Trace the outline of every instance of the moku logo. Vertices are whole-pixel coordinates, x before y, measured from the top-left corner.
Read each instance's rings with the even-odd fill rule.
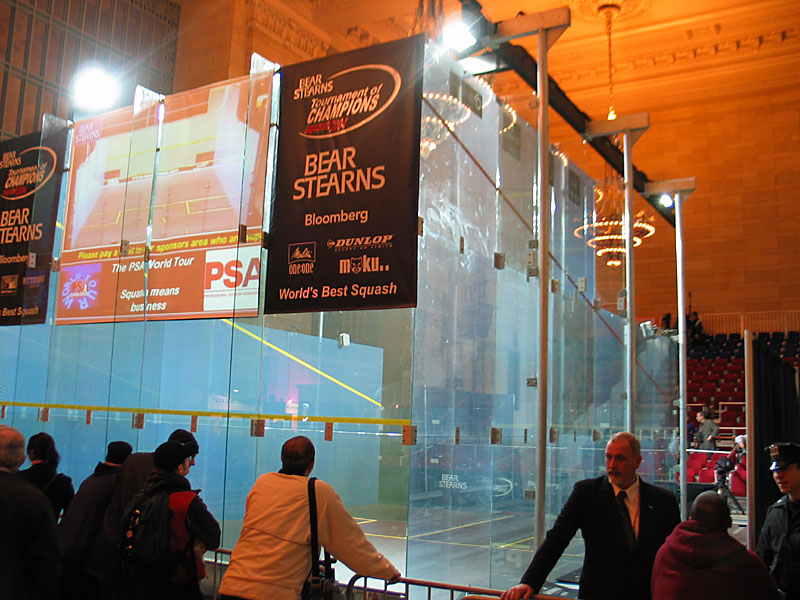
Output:
[[[339,270],[340,274],[358,274],[362,272],[368,273],[373,272],[382,272],[390,270],[387,265],[381,265],[378,257],[374,257],[363,255],[362,256],[346,258],[339,261]]]

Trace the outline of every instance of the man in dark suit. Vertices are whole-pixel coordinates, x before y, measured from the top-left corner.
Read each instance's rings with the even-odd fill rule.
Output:
[[[579,598],[626,600],[650,599],[650,576],[655,555],[665,539],[680,521],[677,499],[671,492],[640,480],[636,472],[642,461],[639,440],[628,431],[613,435],[606,447],[605,455],[607,476],[577,482],[554,525],[535,554],[519,585],[503,592],[502,600],[527,599],[537,592],[579,528],[585,543],[583,570],[580,579]]]
[[[0,598],[11,600],[46,600],[58,597],[58,581],[61,572],[55,518],[51,504],[40,490],[18,473],[19,466],[25,461],[25,439],[19,430],[0,424],[0,531],[2,535],[0,546]]]

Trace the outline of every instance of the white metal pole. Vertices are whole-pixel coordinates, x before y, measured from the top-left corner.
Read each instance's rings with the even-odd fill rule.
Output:
[[[549,104],[547,64],[548,40],[548,29],[538,31],[537,41],[538,45],[537,89],[538,105],[538,171],[537,176],[538,194],[539,230],[538,266],[539,270],[539,340],[538,404],[536,498],[536,520],[535,537],[537,548],[543,543],[545,534],[546,486],[547,419],[549,352],[548,344],[550,279],[549,274],[549,247],[551,210],[549,172],[549,145],[548,118]]]
[[[627,300],[625,325],[626,357],[626,389],[627,411],[627,430],[634,434],[635,421],[634,406],[636,389],[635,364],[636,355],[635,316],[635,283],[633,241],[633,171],[631,131],[625,130],[623,136],[625,195],[624,230],[626,257],[626,300]]]
[[[680,503],[681,519],[686,521],[687,515],[687,460],[688,456],[687,423],[687,338],[685,312],[685,284],[682,218],[682,211],[683,195],[679,191],[674,198],[675,226],[675,238],[677,281],[677,312],[679,339],[679,435],[680,485]]]
[[[755,445],[754,405],[753,400],[754,391],[753,372],[753,338],[751,330],[744,330],[745,382],[745,400],[747,443],[746,462],[747,475],[746,479],[747,501],[747,541],[748,549],[754,551],[756,546],[755,528],[755,462],[758,455],[758,449]]]

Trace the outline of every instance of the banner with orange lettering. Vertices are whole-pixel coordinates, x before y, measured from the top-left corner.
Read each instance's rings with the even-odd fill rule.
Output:
[[[51,261],[58,203],[68,130],[64,127],[46,135],[34,133],[0,143],[0,325],[11,325],[44,323],[46,319]]]
[[[271,216],[265,311],[269,313],[410,307],[416,305],[419,155],[424,36],[418,36],[282,68],[280,129],[275,198]]]
[[[247,316],[258,315],[261,246],[272,72],[223,82],[154,100],[141,100],[137,105],[75,123],[56,316],[57,324],[158,319]]]

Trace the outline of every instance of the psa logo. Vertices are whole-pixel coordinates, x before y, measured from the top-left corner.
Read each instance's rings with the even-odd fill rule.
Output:
[[[238,256],[236,249],[219,251],[224,252],[224,256],[210,256],[214,250],[206,253],[204,290],[221,290],[239,288],[247,288],[253,281],[258,282],[260,261],[258,256],[246,257]]]
[[[347,250],[383,248],[392,246],[393,234],[385,234],[387,235],[364,236],[349,238],[329,239],[327,242],[327,247],[337,252]]]
[[[204,311],[237,309],[236,310],[257,308],[258,304],[259,276],[260,272],[260,248],[256,246],[243,246],[242,247],[205,251],[204,294]]]
[[[374,257],[363,255],[361,256],[348,258],[339,260],[339,270],[340,274],[355,274],[389,271],[389,266],[380,264],[379,256]]]
[[[97,289],[98,283],[90,274],[83,274],[77,273],[63,284],[61,292],[61,301],[64,307],[68,309],[72,308],[75,303],[80,310],[84,310],[90,307],[99,294]]]
[[[288,271],[290,275],[307,274],[313,274],[316,257],[316,242],[304,242],[300,243],[289,244],[288,249]]]

